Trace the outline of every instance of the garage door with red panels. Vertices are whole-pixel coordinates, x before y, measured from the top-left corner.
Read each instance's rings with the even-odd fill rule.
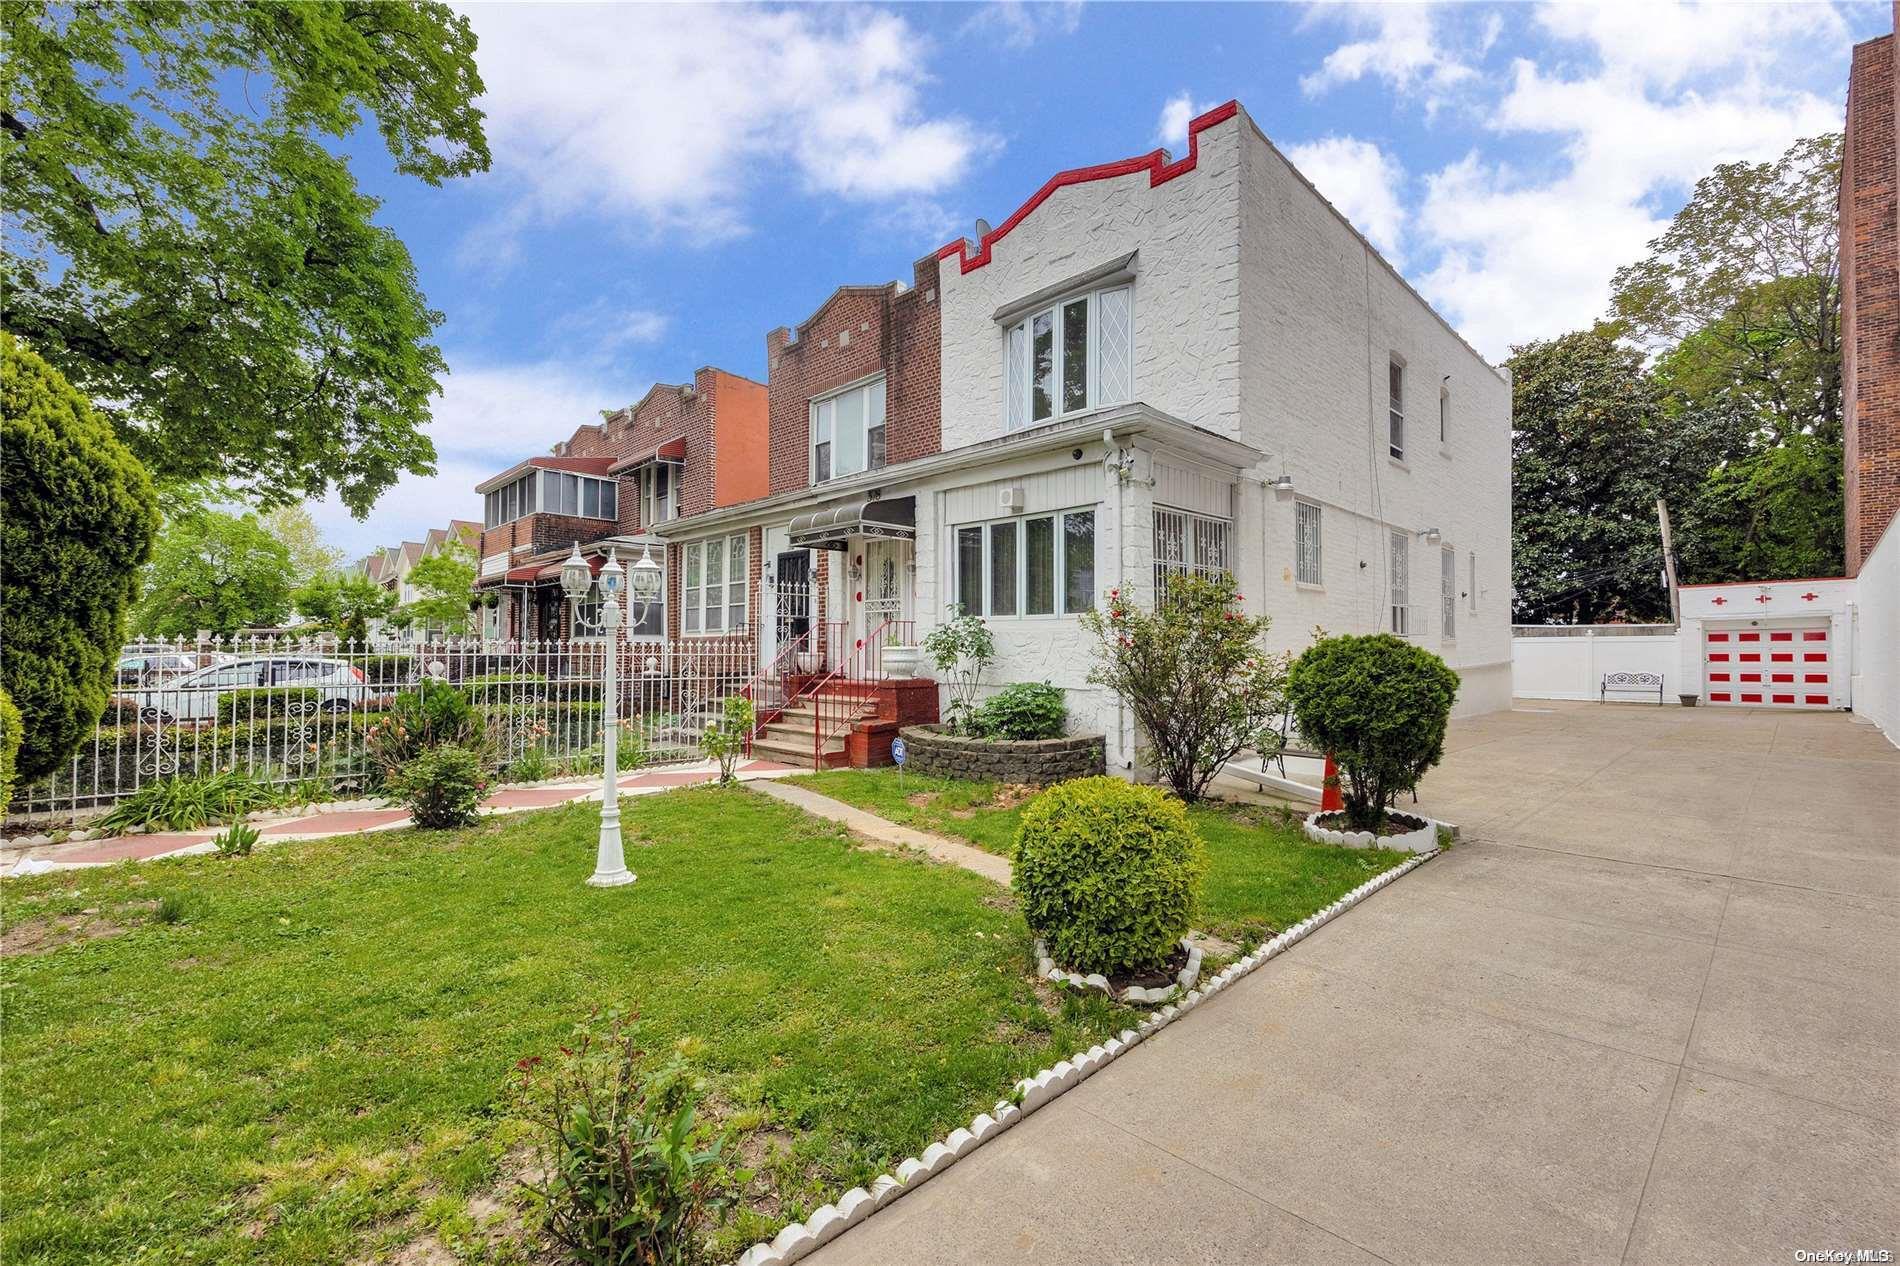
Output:
[[[1826,707],[1831,705],[1831,649],[1827,624],[1776,625],[1705,630],[1705,695],[1711,704],[1759,706]]]

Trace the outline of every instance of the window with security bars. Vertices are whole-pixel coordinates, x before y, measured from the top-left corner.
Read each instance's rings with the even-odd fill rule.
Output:
[[[1409,553],[1410,537],[1408,533],[1395,532],[1390,535],[1390,631],[1400,636],[1410,636],[1412,631],[1409,601]]]
[[[1296,579],[1299,584],[1318,585],[1322,584],[1321,551],[1321,507],[1312,503],[1296,502]]]
[[[1154,512],[1154,582],[1157,603],[1165,598],[1170,578],[1177,575],[1195,576],[1210,579],[1229,572],[1231,524],[1228,520],[1158,507]]]
[[[1456,637],[1457,587],[1457,556],[1455,550],[1446,549],[1441,552],[1441,582],[1442,636],[1446,641]]]

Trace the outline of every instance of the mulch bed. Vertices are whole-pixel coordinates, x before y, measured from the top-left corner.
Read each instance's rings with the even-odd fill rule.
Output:
[[[1178,945],[1160,966],[1108,977],[1113,990],[1117,993],[1128,987],[1155,988],[1175,983],[1180,971],[1185,968],[1189,960],[1188,951]]]
[[[1381,838],[1403,835],[1422,829],[1426,824],[1425,820],[1403,813],[1388,811],[1383,829],[1373,834]],[[1362,829],[1349,824],[1345,813],[1341,811],[1321,815],[1314,820],[1316,825],[1333,831],[1356,831]]]

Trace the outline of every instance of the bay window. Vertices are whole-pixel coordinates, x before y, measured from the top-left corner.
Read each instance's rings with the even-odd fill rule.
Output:
[[[1095,606],[1095,511],[1071,510],[957,527],[954,532],[955,590],[962,613],[993,618],[1040,617],[1078,614]]]
[[[1132,397],[1132,289],[1125,285],[1069,298],[1024,318],[1004,331],[1006,429],[1017,430],[1090,409],[1127,402]]]
[[[532,471],[485,495],[485,527],[497,527],[536,512],[612,520],[618,517],[617,480],[543,469]]]
[[[885,466],[886,458],[886,382],[882,376],[810,403],[811,437],[811,478],[814,483]]]
[[[747,632],[748,544],[745,533],[695,542],[685,545],[682,590],[682,630],[686,635],[731,633],[741,635]]]

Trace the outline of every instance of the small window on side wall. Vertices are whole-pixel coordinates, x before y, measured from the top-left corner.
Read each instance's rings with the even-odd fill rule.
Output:
[[[1388,439],[1389,455],[1395,459],[1404,459],[1404,366],[1395,356],[1389,362],[1388,397]]]

